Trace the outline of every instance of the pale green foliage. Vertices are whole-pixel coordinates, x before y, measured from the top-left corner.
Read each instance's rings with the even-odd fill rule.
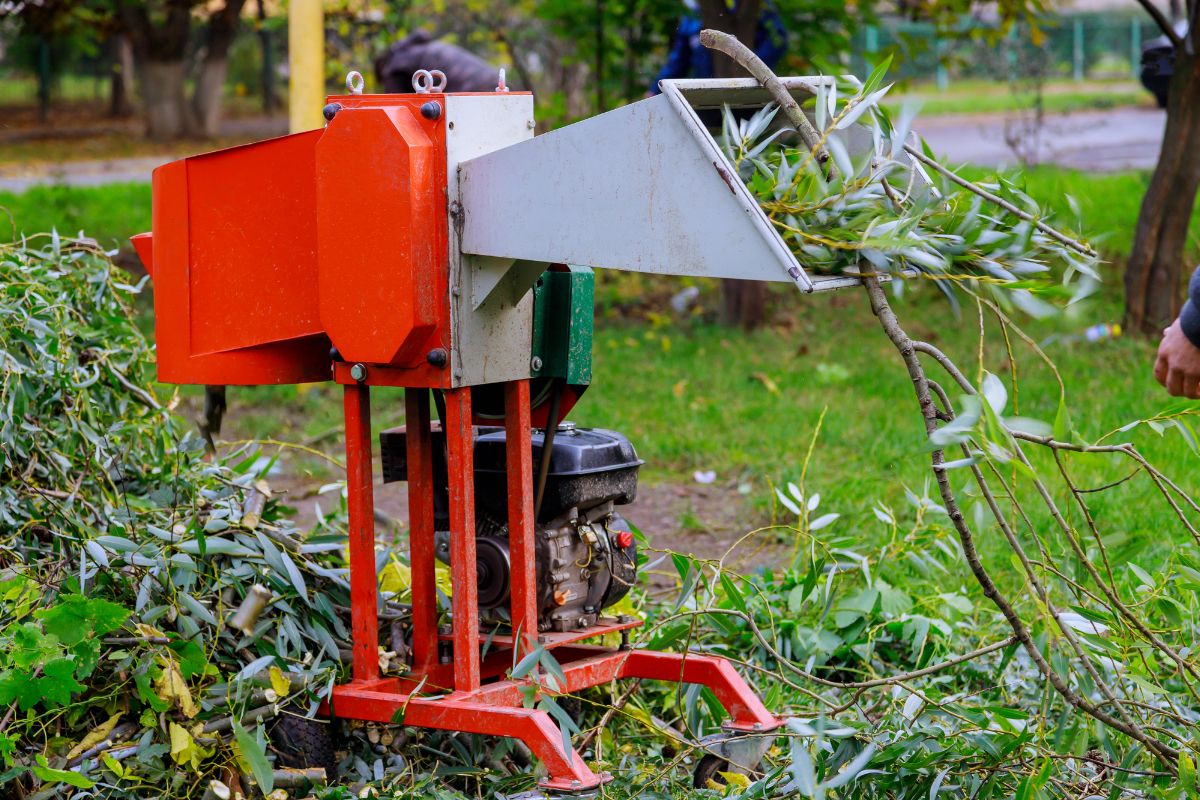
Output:
[[[1082,255],[1037,229],[1033,224],[928,171],[903,151],[914,138],[912,128],[915,112],[907,107],[894,123],[879,105],[890,87],[879,87],[879,71],[848,96],[840,93],[836,81],[820,85],[814,102],[813,119],[831,158],[824,164],[807,148],[786,143],[777,106],[767,106],[748,119],[739,120],[726,108],[720,144],[806,271],[835,275],[849,268],[931,277],[953,302],[957,298],[956,285],[965,283],[983,290],[999,302],[1038,316],[1052,312],[1053,307],[1039,297],[1086,296],[1098,280],[1094,258]],[[1042,221],[1050,216],[1008,179],[1000,178],[980,186]]]

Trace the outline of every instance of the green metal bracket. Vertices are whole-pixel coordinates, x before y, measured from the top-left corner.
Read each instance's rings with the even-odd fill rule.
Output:
[[[532,352],[535,365],[541,365],[532,371],[533,377],[550,377],[563,378],[567,384],[583,385],[590,384],[593,335],[594,305],[594,273],[588,267],[570,266],[564,271],[546,271],[538,280],[534,288],[534,308]]]

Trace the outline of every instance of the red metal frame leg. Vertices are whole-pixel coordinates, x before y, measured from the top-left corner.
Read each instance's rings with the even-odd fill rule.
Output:
[[[455,689],[459,691],[472,691],[480,686],[480,665],[476,549],[473,491],[473,435],[470,388],[446,390],[446,431],[448,450],[448,462],[452,597]]]
[[[353,678],[359,681],[375,680],[379,677],[378,651],[377,578],[375,568],[375,549],[369,389],[366,385],[356,384],[344,386],[344,406],[349,532],[348,541],[350,566]]]
[[[435,567],[435,530],[433,501],[434,489],[432,441],[430,431],[430,398],[428,389],[405,389],[408,497],[410,522],[410,555],[413,626],[413,666],[416,673],[426,674],[438,663],[437,601]]]
[[[522,653],[531,651],[537,641],[536,572],[534,529],[533,487],[529,383],[526,379],[508,382],[505,387],[505,401],[509,544],[511,569],[511,617],[514,637],[520,636]]]
[[[765,731],[777,728],[784,723],[766,708],[756,694],[728,660],[718,657],[689,654],[665,653],[643,650],[630,651],[620,671],[620,677],[700,684],[709,687],[730,716],[732,728],[751,731]]]

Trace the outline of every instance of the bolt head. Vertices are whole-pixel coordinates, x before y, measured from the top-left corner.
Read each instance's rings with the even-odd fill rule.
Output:
[[[343,109],[342,104],[336,102],[330,103],[324,106],[322,111],[324,118],[328,121],[332,121],[338,112]]]
[[[543,366],[543,361],[539,356],[534,356],[531,360],[531,369],[536,372],[541,370]]]
[[[356,381],[361,382],[365,380],[367,376],[367,370],[366,366],[360,363],[356,363],[351,367],[350,372],[351,377]]]
[[[435,348],[428,352],[426,359],[431,366],[438,367],[444,367],[448,360],[448,354],[446,350],[442,348]]]
[[[420,112],[424,118],[431,120],[437,120],[441,114],[441,105],[435,101],[429,101],[421,105]]]

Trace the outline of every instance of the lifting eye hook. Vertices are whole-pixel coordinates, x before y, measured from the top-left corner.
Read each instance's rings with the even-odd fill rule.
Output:
[[[412,83],[415,92],[419,94],[440,93],[444,91],[447,85],[447,76],[440,70],[428,70],[420,69],[413,74]]]
[[[357,71],[349,71],[346,77],[345,84],[349,93],[353,95],[362,95],[365,84],[365,81],[361,73]]]

